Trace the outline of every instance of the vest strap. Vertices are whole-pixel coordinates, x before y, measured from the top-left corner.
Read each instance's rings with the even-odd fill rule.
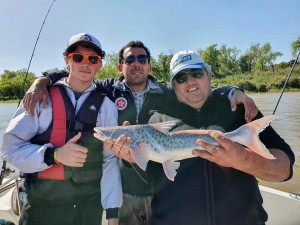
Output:
[[[53,112],[53,129],[51,133],[50,139],[50,143],[55,147],[59,147],[63,146],[66,142],[66,111],[64,102],[61,94],[58,88],[58,87],[55,86],[50,88],[50,94],[52,102]],[[43,171],[39,172],[39,176],[38,174],[39,179],[65,180],[64,171],[64,165],[62,164],[54,164],[52,167]]]

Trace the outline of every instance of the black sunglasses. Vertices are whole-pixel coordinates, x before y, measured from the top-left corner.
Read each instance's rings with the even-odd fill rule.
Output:
[[[132,65],[136,60],[141,64],[146,64],[148,61],[149,57],[146,55],[141,55],[143,54],[137,56],[137,57],[133,55],[131,55],[127,57],[123,60],[123,64],[124,63],[128,65]]]
[[[186,81],[188,76],[192,76],[190,77],[197,79],[202,77],[205,73],[206,72],[202,69],[198,69],[190,72],[181,73],[175,76],[175,78],[174,78],[178,84],[181,84],[185,82]]]
[[[70,53],[68,56],[68,58],[72,58],[73,61],[77,63],[81,63],[85,58],[86,61],[87,59],[89,63],[94,65],[99,63],[101,60],[101,56],[97,55],[91,55],[79,53]]]

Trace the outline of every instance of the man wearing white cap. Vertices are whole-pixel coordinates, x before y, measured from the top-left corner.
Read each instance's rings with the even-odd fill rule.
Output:
[[[107,217],[110,225],[117,225],[118,209],[122,204],[122,192],[118,158],[103,149],[102,143],[93,137],[93,127],[98,126],[112,126],[117,125],[117,110],[113,102],[97,89],[92,81],[97,72],[102,66],[102,59],[105,55],[100,43],[96,38],[89,34],[83,33],[72,36],[69,40],[63,56],[69,73],[69,77],[63,78],[53,86],[49,88],[48,107],[44,107],[39,101],[34,107],[34,116],[30,116],[25,110],[22,102],[9,124],[3,137],[2,153],[4,154],[3,158],[23,172],[25,176],[25,184],[27,199],[21,210],[20,225],[51,225],[55,224],[68,225],[101,225],[103,207],[106,211]]]
[[[182,160],[174,182],[169,181],[162,172],[162,188],[154,197],[152,201],[152,225],[170,224],[183,225],[197,225],[201,224],[210,225],[255,225],[264,224],[267,220],[267,214],[262,206],[262,198],[255,177],[268,181],[280,182],[290,179],[292,175],[292,168],[295,158],[293,153],[288,144],[269,126],[260,135],[261,140],[275,157],[273,160],[264,158],[257,154],[248,150],[240,144],[234,143],[217,132],[208,130],[212,129],[227,132],[234,130],[245,123],[243,105],[238,105],[236,112],[231,111],[229,101],[211,92],[211,69],[198,54],[192,51],[181,51],[174,55],[170,63],[171,83],[178,99],[178,103],[162,112],[154,114],[150,119],[151,123],[163,122],[176,119],[181,120],[172,131],[191,129],[202,129],[208,131],[197,131],[211,136],[219,143],[218,147],[200,140],[196,143],[205,150],[193,151],[198,157]],[[255,119],[262,117],[260,111]]]

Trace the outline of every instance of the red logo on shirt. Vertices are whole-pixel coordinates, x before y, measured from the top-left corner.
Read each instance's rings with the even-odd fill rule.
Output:
[[[122,110],[126,108],[127,106],[127,101],[124,97],[120,97],[115,100],[115,104],[118,110]]]

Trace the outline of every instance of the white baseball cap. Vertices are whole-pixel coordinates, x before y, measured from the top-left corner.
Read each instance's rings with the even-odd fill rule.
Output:
[[[100,41],[93,36],[89,34],[85,33],[81,33],[73,36],[68,40],[66,51],[67,51],[71,48],[77,45],[84,44],[88,45],[89,46],[95,50],[100,55],[101,55],[103,59],[105,55],[105,52],[102,50]]]
[[[170,84],[178,73],[183,70],[188,69],[199,69],[203,67],[209,72],[211,71],[211,66],[205,63],[201,56],[197,53],[191,50],[183,50],[185,51],[180,51],[175,54],[174,55],[171,60],[170,65],[170,77],[171,75]]]

